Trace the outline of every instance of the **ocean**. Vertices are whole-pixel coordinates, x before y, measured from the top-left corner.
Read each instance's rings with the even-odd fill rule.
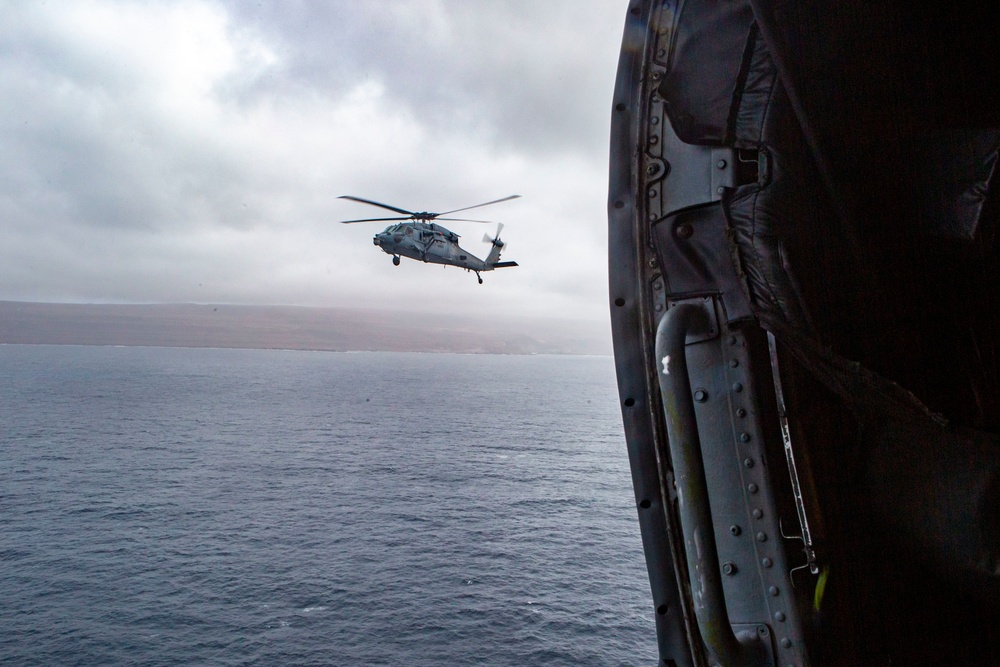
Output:
[[[302,352],[298,351],[2,345],[0,351],[0,663],[6,665],[539,665],[653,665],[657,659],[653,608],[642,553],[611,359],[607,357]]]

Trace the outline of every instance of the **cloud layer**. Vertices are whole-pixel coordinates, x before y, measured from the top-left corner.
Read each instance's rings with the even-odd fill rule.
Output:
[[[384,307],[411,310],[606,318],[606,173],[610,103],[626,2],[345,1],[328,3],[102,2],[11,3],[0,11],[0,299],[101,302],[202,302]],[[451,210],[515,193],[524,197],[476,212],[504,224],[509,253],[522,267],[485,276],[485,286],[459,271],[404,261],[398,268],[370,242],[379,225],[338,225],[336,220],[380,215],[379,210],[335,198],[342,193],[371,198],[413,210]],[[453,223],[468,251],[486,254],[481,237],[491,226]]]

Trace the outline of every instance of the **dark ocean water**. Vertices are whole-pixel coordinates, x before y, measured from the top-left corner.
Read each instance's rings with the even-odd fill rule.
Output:
[[[639,536],[610,357],[528,357],[0,345],[0,656],[3,665],[652,665],[656,660],[653,614]]]

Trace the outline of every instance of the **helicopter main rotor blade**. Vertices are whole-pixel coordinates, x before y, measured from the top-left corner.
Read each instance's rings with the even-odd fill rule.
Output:
[[[473,219],[449,218],[443,218],[437,217],[433,219],[436,221],[444,220],[445,221],[460,221],[469,222],[482,223],[493,224],[492,221]]]
[[[519,195],[512,195],[507,197],[471,206],[463,208],[448,211],[437,214],[438,216],[443,215],[447,215],[453,213],[471,209],[485,206],[510,200],[521,197]]]
[[[346,224],[368,222],[401,221],[408,220],[412,218],[406,217],[389,217],[385,218],[377,218],[363,219],[349,220],[339,221],[343,224]]]
[[[400,213],[410,216],[414,215],[414,212],[378,202],[357,197],[351,196],[340,196],[337,198],[346,199],[379,207]]]

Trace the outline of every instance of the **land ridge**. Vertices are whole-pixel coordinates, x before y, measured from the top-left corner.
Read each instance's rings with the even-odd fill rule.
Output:
[[[300,306],[199,304],[79,304],[0,301],[0,344],[105,345],[168,347],[205,347],[345,351],[388,351],[505,354],[611,354],[610,333],[597,323],[508,317],[489,318],[357,308],[317,308]]]

